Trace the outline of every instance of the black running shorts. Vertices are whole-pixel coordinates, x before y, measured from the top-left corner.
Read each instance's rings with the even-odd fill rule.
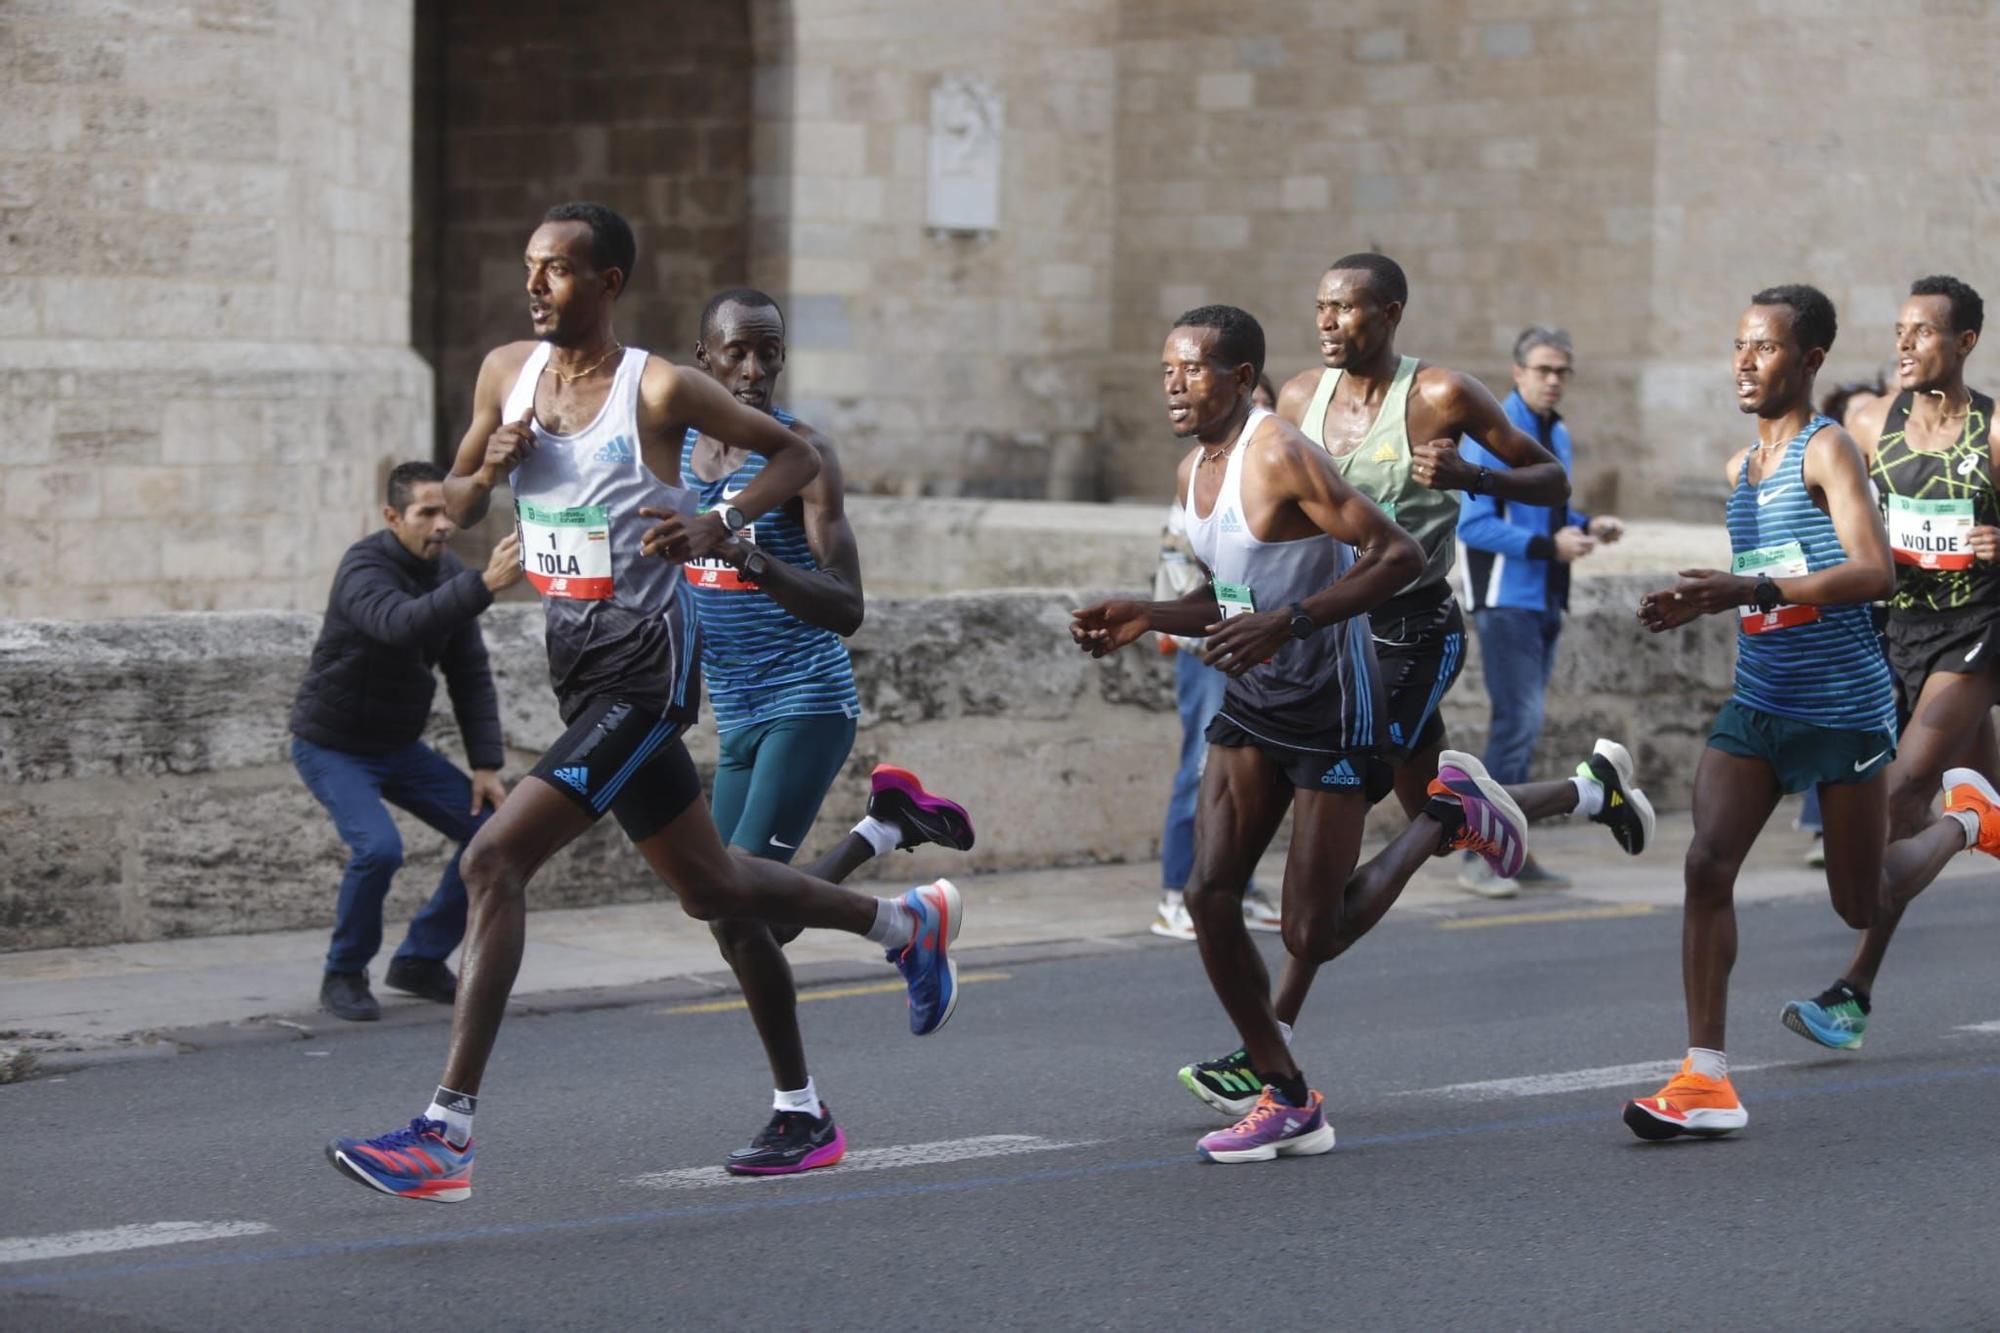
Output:
[[[1925,680],[1934,673],[1973,675],[2000,667],[2000,607],[1981,606],[1945,615],[1891,615],[1885,631],[1889,660],[1906,712],[1914,708]]]
[[[1372,806],[1393,790],[1394,770],[1373,750],[1331,750],[1299,744],[1281,737],[1275,729],[1259,726],[1259,720],[1232,717],[1228,700],[1211,721],[1205,735],[1210,744],[1227,748],[1254,748],[1264,755],[1294,788],[1316,791],[1356,791]]]
[[[1411,606],[1401,597],[1375,610],[1369,622],[1386,695],[1388,731],[1383,744],[1384,759],[1399,766],[1413,754],[1441,742],[1445,734],[1439,706],[1463,667],[1466,644],[1464,619],[1456,599],[1449,596],[1434,606]]]
[[[643,841],[680,815],[702,795],[700,778],[681,738],[686,726],[634,702],[613,697],[587,702],[560,739],[542,757],[530,774],[563,793],[594,819],[610,811],[633,842]]]

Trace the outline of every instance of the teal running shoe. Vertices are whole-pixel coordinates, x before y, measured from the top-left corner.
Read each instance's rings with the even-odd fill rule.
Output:
[[[1820,1045],[1837,1050],[1858,1050],[1863,1044],[1869,1013],[1866,1000],[1845,983],[1836,983],[1814,999],[1788,1002],[1782,1011],[1781,1020],[1786,1028]]]

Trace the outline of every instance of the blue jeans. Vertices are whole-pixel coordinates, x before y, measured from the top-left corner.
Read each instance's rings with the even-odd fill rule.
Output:
[[[465,930],[467,903],[458,863],[463,849],[489,812],[471,815],[471,779],[421,741],[384,756],[359,755],[319,746],[296,736],[292,740],[292,760],[307,786],[330,814],[350,855],[339,889],[335,926],[324,968],[330,972],[362,972],[380,948],[383,923],[383,903],[404,855],[400,836],[383,802],[392,802],[458,845],[432,896],[410,924],[408,934],[395,956],[443,961],[459,945]]]
[[[1543,724],[1545,695],[1555,661],[1564,614],[1559,610],[1492,608],[1473,613],[1481,644],[1484,680],[1491,705],[1489,735],[1483,761],[1492,778],[1503,785],[1516,785],[1529,780],[1534,748]]]
[[[1169,890],[1183,890],[1191,875],[1194,861],[1194,830],[1201,777],[1208,746],[1205,735],[1209,723],[1221,707],[1227,679],[1221,672],[1203,664],[1192,650],[1181,648],[1176,654],[1176,695],[1182,733],[1178,768],[1174,778],[1162,839],[1162,886]]]

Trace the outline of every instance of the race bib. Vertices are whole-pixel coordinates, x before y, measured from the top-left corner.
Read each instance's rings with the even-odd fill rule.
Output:
[[[687,582],[700,588],[730,591],[758,591],[756,585],[746,580],[739,570],[718,557],[712,556],[686,562],[683,566]],[[738,540],[751,545],[756,545],[756,526],[752,523],[735,533]],[[734,503],[741,491],[724,493],[721,504]],[[709,513],[714,506],[700,506],[698,514]]]
[[[1256,609],[1251,588],[1247,585],[1214,581],[1213,588],[1223,620],[1252,612]]]
[[[565,509],[545,509],[523,500],[516,503],[525,576],[542,596],[580,600],[605,600],[614,595],[607,509],[602,506],[584,506]]]
[[[1914,499],[1894,494],[1887,496],[1887,526],[1895,562],[1928,570],[1964,570],[1975,562],[1966,542],[1974,523],[1974,507],[1972,499]]]
[[[1802,577],[1809,572],[1806,559],[1800,543],[1794,542],[1753,550],[1734,556],[1731,572],[1743,577],[1776,579]],[[1821,616],[1818,606],[1781,604],[1767,613],[1752,605],[1739,608],[1739,628],[1747,634],[1760,634],[1815,621]]]

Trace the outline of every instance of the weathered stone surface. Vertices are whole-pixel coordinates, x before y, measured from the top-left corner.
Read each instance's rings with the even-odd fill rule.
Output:
[[[187,614],[109,622],[0,623],[0,949],[19,949],[327,924],[344,854],[330,825],[289,766],[286,719],[317,625],[307,614]],[[864,712],[853,755],[822,810],[807,853],[838,838],[863,808],[870,768],[887,760],[911,767],[973,809],[981,836],[969,857],[932,850],[878,864],[876,873],[899,879],[967,869],[1027,867],[1154,856],[1177,739],[1170,666],[1147,642],[1100,663],[1073,650],[1065,625],[1084,595],[1057,589],[874,600],[852,646]],[[1627,740],[1662,804],[1680,804],[1713,707],[1728,693],[1732,626],[1716,617],[1669,637],[1643,635],[1632,613],[1650,575],[1580,578],[1543,744],[1548,773],[1566,772],[1599,734]],[[500,690],[511,775],[520,775],[562,730],[546,682],[540,609],[512,603],[491,610],[483,623]],[[534,903],[569,906],[655,898],[664,893],[608,820],[537,878]],[[398,815],[407,857],[389,911],[412,911],[431,888],[448,852],[435,834]],[[1463,680],[1444,708],[1455,744],[1477,749],[1483,739],[1485,707],[1475,643]],[[442,690],[429,739],[455,757],[457,736]],[[699,766],[712,769],[715,739],[705,725],[689,739]]]

